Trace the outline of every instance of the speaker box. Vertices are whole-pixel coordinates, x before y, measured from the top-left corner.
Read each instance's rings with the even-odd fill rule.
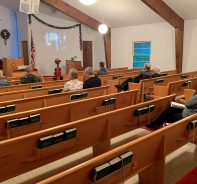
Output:
[[[39,12],[39,10],[40,0],[20,0],[20,4],[19,9],[20,12],[23,12],[27,14],[38,14]]]
[[[30,14],[31,12],[31,0],[20,0],[19,11],[22,12],[27,13],[25,14]]]
[[[31,13],[34,14],[38,14],[39,12],[39,8],[40,0],[32,0],[31,9]]]

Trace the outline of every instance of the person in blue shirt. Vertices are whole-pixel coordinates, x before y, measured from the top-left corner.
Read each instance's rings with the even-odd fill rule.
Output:
[[[5,78],[5,76],[3,76],[3,73],[1,69],[0,72],[0,86],[9,86],[10,84],[8,80],[8,79]]]

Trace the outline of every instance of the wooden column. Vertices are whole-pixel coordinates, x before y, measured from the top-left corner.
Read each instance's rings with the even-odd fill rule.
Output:
[[[178,73],[181,73],[182,71],[182,64],[183,48],[183,31],[178,28],[175,28],[175,41],[176,57],[176,68]]]
[[[182,63],[183,45],[184,26],[184,20],[177,14],[166,4],[161,0],[140,0],[143,2],[150,8],[154,11],[170,24],[175,28],[175,41],[176,61],[176,67],[178,73],[182,72]]]
[[[77,9],[72,6],[61,0],[40,0],[43,2],[66,14],[77,20],[82,23],[96,30],[98,30],[98,28],[101,23],[98,21],[89,16]],[[107,69],[111,67],[111,29],[109,28],[108,32],[105,36],[104,34],[104,41],[105,53]]]
[[[111,28],[108,28],[108,32],[104,35],[104,42],[105,52],[106,62],[106,66],[107,68],[111,68]]]

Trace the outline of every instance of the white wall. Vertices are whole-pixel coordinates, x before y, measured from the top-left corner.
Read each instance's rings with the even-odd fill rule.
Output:
[[[150,62],[152,66],[159,65],[162,71],[175,69],[175,31],[173,27],[167,23],[160,23],[156,24],[150,24],[146,25],[134,26],[119,28],[113,28],[112,31],[112,38],[111,42],[112,48],[112,68],[115,67],[119,67],[128,66],[129,68],[133,68],[133,59],[132,57],[133,42],[138,41],[151,41],[151,60]]]
[[[83,61],[82,50],[80,50],[79,37],[79,28],[77,27],[72,29],[66,30],[60,30],[48,27],[49,26],[44,25],[38,21],[32,16],[32,22],[29,26],[28,24],[29,40],[30,40],[31,31],[32,31],[35,48],[36,51],[35,56],[36,67],[39,71],[41,75],[53,75],[54,71],[54,68],[56,68],[54,61],[57,57],[61,60],[60,67],[62,70],[61,74],[65,74],[66,68],[65,69],[66,64],[66,60],[70,60],[73,56],[77,56],[77,61]],[[92,41],[93,45],[93,68],[98,70],[100,61],[105,61],[104,47],[103,36],[96,31],[82,24],[82,41]],[[52,25],[62,27],[66,27],[74,25],[80,23],[68,16],[60,12],[56,14],[52,14],[50,6],[44,5],[46,4],[41,4],[41,13],[37,14],[36,16],[45,22]],[[45,32],[66,32],[68,36],[67,44],[66,49],[62,52],[57,52],[56,49],[49,51],[49,47],[47,48],[43,47],[44,37]],[[30,41],[29,45],[30,48]]]
[[[196,71],[197,69],[197,19],[193,20],[186,20],[184,23],[184,37],[183,60],[183,72],[194,71]]]
[[[7,29],[10,33],[11,34],[9,39],[7,41],[7,45],[4,45],[4,41],[2,37],[0,35],[0,58],[5,58],[10,57],[14,58],[18,57],[17,49],[16,32],[15,15],[13,11],[11,11],[8,9],[1,6],[0,7],[0,33],[3,29]]]
[[[18,32],[18,39],[19,47],[20,57],[24,56],[23,55],[22,46],[22,41],[28,41],[28,31],[27,18],[27,14],[20,12],[16,12],[17,16]]]

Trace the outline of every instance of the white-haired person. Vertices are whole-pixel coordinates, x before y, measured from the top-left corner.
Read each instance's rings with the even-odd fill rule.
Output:
[[[33,70],[32,66],[28,65],[30,66],[28,66],[25,68],[26,74],[20,78],[20,80],[21,84],[34,83],[38,82],[42,82],[42,79],[39,77],[33,74]]]
[[[101,85],[101,81],[99,77],[98,79],[98,77],[94,75],[94,72],[92,67],[87,67],[84,71],[84,80],[85,80],[83,84],[83,89],[89,88],[100,87]]]
[[[5,76],[3,76],[3,73],[1,69],[0,72],[0,86],[9,86],[10,84],[8,80],[8,79],[5,78]]]
[[[153,78],[158,77],[162,76],[161,75],[160,71],[160,67],[159,66],[155,66],[153,69],[153,73],[154,72],[152,76]]]
[[[71,68],[69,71],[68,76],[70,80],[69,81],[65,83],[63,90],[64,91],[70,91],[83,89],[83,82],[78,80],[78,72],[75,68]]]

